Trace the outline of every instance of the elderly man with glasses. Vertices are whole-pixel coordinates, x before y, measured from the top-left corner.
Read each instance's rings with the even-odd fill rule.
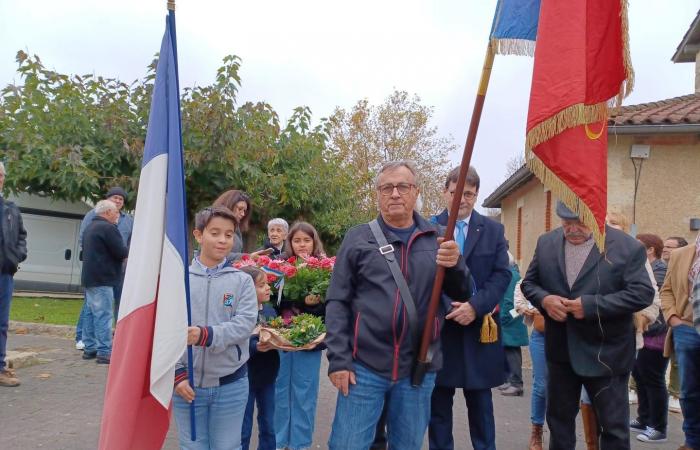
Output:
[[[470,293],[470,277],[455,241],[441,242],[442,229],[428,222],[414,210],[420,193],[416,170],[410,162],[398,161],[384,164],[375,181],[380,213],[375,221],[357,226],[348,231],[340,248],[326,298],[326,313],[329,378],[339,392],[329,445],[330,450],[368,449],[374,437],[375,427],[386,401],[389,448],[416,450],[421,449],[430,414],[430,401],[437,371],[442,363],[439,345],[439,333],[435,329],[432,363],[420,384],[413,386],[411,376],[438,265],[446,268],[443,291],[454,298],[467,299]],[[442,306],[435,323],[439,330],[449,306],[446,301]]]

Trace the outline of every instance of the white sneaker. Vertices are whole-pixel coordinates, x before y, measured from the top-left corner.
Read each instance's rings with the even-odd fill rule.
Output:
[[[76,341],[75,348],[78,350],[84,350],[85,346],[82,340],[81,340],[77,342]]]
[[[638,402],[638,399],[637,394],[634,390],[629,390],[629,403],[630,405],[639,403]]]
[[[679,413],[681,412],[681,408],[679,398],[674,396],[669,396],[668,410],[672,412]]]

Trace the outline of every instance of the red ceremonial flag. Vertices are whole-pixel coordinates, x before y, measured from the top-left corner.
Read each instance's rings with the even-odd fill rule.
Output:
[[[607,201],[607,129],[608,107],[621,101],[632,90],[633,74],[629,52],[627,26],[627,0],[542,0],[540,14],[527,126],[526,157],[528,167],[547,187],[573,211],[577,212],[585,224],[592,229],[599,248],[604,248]]]

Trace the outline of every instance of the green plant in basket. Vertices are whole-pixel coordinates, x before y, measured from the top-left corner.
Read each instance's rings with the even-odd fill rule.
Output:
[[[326,332],[326,328],[323,322],[322,318],[309,314],[301,314],[294,317],[293,316],[291,326],[286,330],[285,337],[294,346],[299,347],[311,342],[325,332]]]

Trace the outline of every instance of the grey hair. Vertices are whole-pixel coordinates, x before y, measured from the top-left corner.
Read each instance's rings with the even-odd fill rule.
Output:
[[[3,172],[1,173],[6,174],[6,171],[4,163],[1,160],[0,162],[0,172]]]
[[[271,226],[279,225],[286,231],[284,232],[288,232],[289,228],[289,224],[288,223],[285,219],[279,218],[273,218],[268,222],[267,226],[268,230]]]
[[[392,171],[404,167],[408,169],[411,172],[415,179],[415,184],[420,187],[420,182],[418,172],[414,162],[410,160],[397,160],[395,161],[389,161],[383,164],[374,178],[374,182],[375,188],[379,188],[379,179],[381,175],[385,172]]]
[[[109,200],[100,200],[95,206],[94,210],[96,215],[101,215],[111,210],[117,210],[117,207],[115,203]]]

